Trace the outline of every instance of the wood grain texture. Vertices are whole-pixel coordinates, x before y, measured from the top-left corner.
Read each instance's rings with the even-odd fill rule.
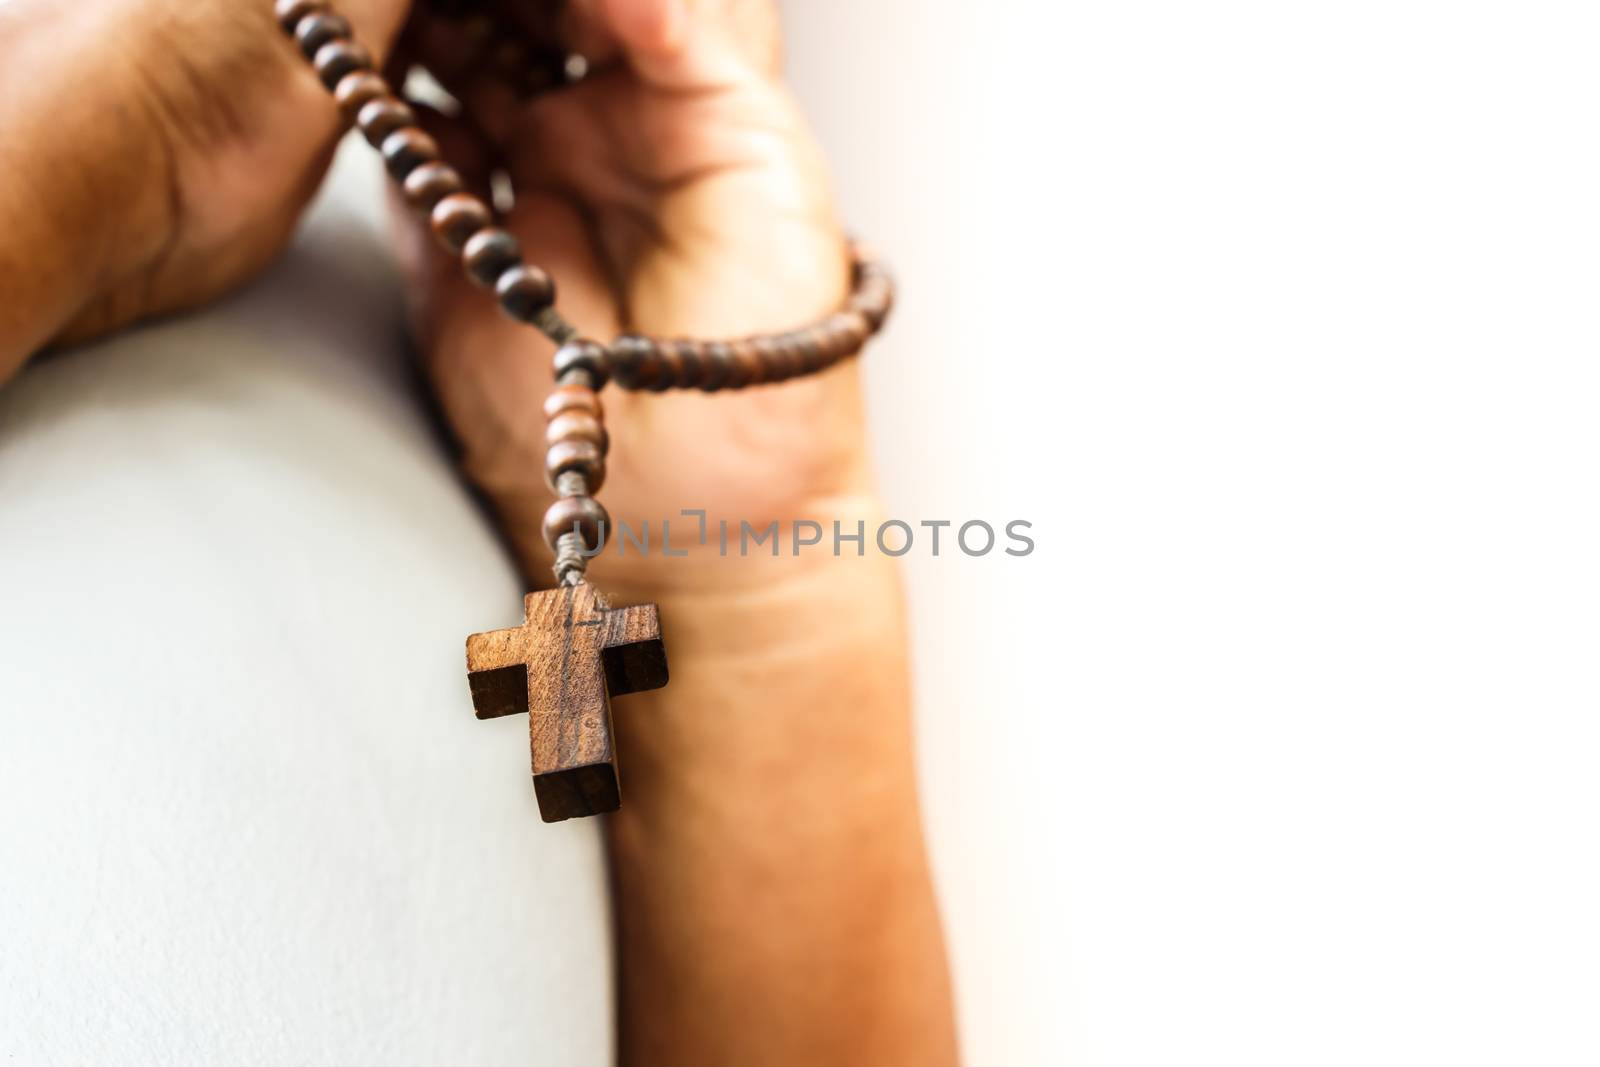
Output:
[[[482,719],[529,711],[533,777],[542,817],[547,823],[614,810],[621,804],[614,754],[609,697],[665,686],[668,674],[655,604],[611,609],[589,583],[526,595],[524,624],[516,628],[471,635],[466,644],[469,683],[477,716]]]

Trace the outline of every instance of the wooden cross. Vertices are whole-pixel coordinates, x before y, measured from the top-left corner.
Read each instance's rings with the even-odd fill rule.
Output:
[[[526,595],[523,626],[468,636],[466,646],[469,681],[477,717],[482,720],[521,712],[529,712],[534,786],[543,820],[549,823],[618,809],[620,801],[608,698],[665,686],[668,673],[655,604],[610,609],[589,583]]]

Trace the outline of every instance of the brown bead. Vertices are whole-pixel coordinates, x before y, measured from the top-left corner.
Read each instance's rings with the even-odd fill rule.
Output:
[[[579,412],[586,413],[598,419],[603,418],[603,410],[599,396],[595,391],[587,387],[578,385],[562,385],[552,391],[546,399],[543,408],[546,419],[551,420],[566,412]]]
[[[295,28],[294,36],[306,59],[313,59],[322,46],[336,40],[348,40],[352,31],[349,22],[341,15],[330,12],[321,12],[302,19]]]
[[[275,0],[275,15],[281,28],[287,33],[293,34],[299,22],[308,15],[328,10],[330,0]]]
[[[501,274],[521,261],[520,246],[514,237],[505,230],[494,226],[480,229],[469,238],[462,248],[462,262],[470,278],[480,286],[493,287]]]
[[[755,347],[749,339],[741,339],[728,343],[733,366],[728,383],[728,388],[741,388],[760,383],[763,379],[764,367],[756,352]]]
[[[412,207],[423,212],[430,212],[438,202],[446,196],[459,192],[463,189],[463,181],[458,172],[448,164],[435,161],[418,166],[403,180],[403,192]]]
[[[313,63],[316,71],[324,86],[331,91],[335,89],[340,80],[348,74],[360,70],[372,69],[372,58],[366,48],[356,42],[347,40],[334,40],[317,51]]]
[[[852,310],[835,313],[829,320],[837,331],[841,339],[841,349],[840,358],[846,358],[859,352],[865,344],[871,332],[870,327],[863,315]]]
[[[473,235],[491,223],[489,208],[477,197],[468,193],[457,193],[446,196],[435,205],[430,218],[431,227],[440,241],[453,251],[459,252]]]
[[[668,343],[676,348],[680,365],[674,385],[681,388],[694,388],[700,385],[704,377],[706,366],[704,351],[701,343],[693,339],[680,338]]]
[[[526,264],[516,264],[501,273],[495,284],[496,294],[502,308],[508,316],[523,322],[533,322],[540,313],[553,304],[555,297],[555,287],[550,277],[539,267]]]
[[[354,122],[361,109],[369,102],[389,95],[388,85],[380,76],[371,71],[358,70],[347,75],[340,80],[334,92],[336,101],[346,122]]]
[[[699,386],[704,391],[715,391],[727,385],[733,373],[733,362],[729,345],[721,341],[711,341],[702,346],[704,367]]]
[[[604,426],[596,416],[590,413],[578,411],[570,411],[559,414],[549,421],[546,430],[546,444],[552,445],[565,440],[585,440],[594,444],[604,452],[609,452],[609,436]]]
[[[559,537],[576,529],[581,536],[587,550],[593,551],[599,548],[604,538],[604,531],[609,525],[609,517],[605,509],[591,496],[572,496],[558,499],[546,512],[543,523],[543,537],[552,550],[557,550]]]
[[[597,492],[603,485],[606,471],[604,452],[591,441],[576,439],[567,439],[551,445],[547,451],[546,462],[547,484],[555,491],[561,475],[570,471],[582,473],[590,493]]]
[[[392,177],[401,182],[416,168],[427,163],[437,161],[440,149],[434,138],[418,127],[404,127],[393,132],[384,139],[380,150],[386,166]]]
[[[553,356],[554,375],[558,382],[571,370],[582,370],[588,374],[593,388],[600,389],[608,379],[605,348],[594,341],[580,339],[563,344]]]
[[[391,134],[399,130],[416,126],[416,117],[411,108],[390,94],[386,94],[369,101],[358,109],[356,124],[370,145],[379,148]]]
[[[656,368],[652,362],[651,342],[646,338],[635,335],[625,335],[616,339],[608,349],[608,365],[613,377],[622,388],[635,389],[653,379]]]
[[[810,327],[797,332],[801,363],[800,370],[802,374],[814,373],[822,368],[826,362],[826,354],[823,336],[820,330],[815,327]]]

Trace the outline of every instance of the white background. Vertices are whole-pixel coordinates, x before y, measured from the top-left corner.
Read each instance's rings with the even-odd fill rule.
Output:
[[[868,356],[883,488],[900,518],[1032,519],[1039,551],[1025,560],[912,556],[924,786],[972,1065],[1592,1064],[1600,1060],[1600,678],[1600,529],[1596,354],[1600,352],[1596,8],[1580,3],[1073,3],[805,0],[788,4],[793,77],[835,160],[850,220],[896,262],[904,299],[890,338]]]

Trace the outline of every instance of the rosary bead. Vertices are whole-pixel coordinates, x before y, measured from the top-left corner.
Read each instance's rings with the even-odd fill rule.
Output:
[[[598,419],[603,417],[603,409],[597,393],[588,387],[579,385],[565,385],[556,387],[546,399],[543,408],[546,419],[551,420],[566,412],[581,412],[586,413]]]
[[[381,153],[388,170],[397,181],[403,181],[413,170],[424,164],[437,161],[439,153],[437,142],[429,134],[417,127],[406,127],[389,134],[382,143]]]
[[[524,264],[516,264],[501,273],[495,284],[496,295],[504,311],[513,318],[525,322],[533,322],[540,312],[552,305],[555,297],[554,283],[545,272],[536,266]]]
[[[603,484],[605,475],[605,453],[591,441],[576,439],[567,439],[551,445],[547,451],[546,464],[547,481],[553,491],[557,490],[558,481],[563,474],[575,471],[583,476],[590,492],[597,492]]]
[[[343,16],[329,12],[321,12],[302,19],[294,29],[295,38],[306,58],[313,59],[322,46],[333,41],[348,39],[351,34],[351,26]]]
[[[609,436],[604,426],[594,414],[578,411],[570,411],[558,415],[549,421],[546,430],[546,445],[552,445],[569,440],[581,440],[591,442],[604,453],[609,452]]]
[[[415,126],[416,117],[411,108],[393,96],[386,93],[367,102],[358,109],[356,124],[372,147],[379,148],[392,133]]]
[[[705,362],[704,353],[700,343],[690,338],[680,338],[663,342],[664,346],[676,349],[678,368],[672,385],[681,388],[693,388],[699,385],[703,379],[705,371]]]
[[[703,372],[698,387],[707,392],[718,390],[728,384],[734,373],[734,366],[729,344],[721,341],[711,341],[702,346]]]
[[[675,386],[680,379],[683,369],[681,352],[673,341],[651,338],[652,348],[656,356],[657,372],[645,387],[654,392],[663,392]]]
[[[587,549],[593,551],[600,547],[602,539],[602,526],[609,527],[609,517],[605,509],[591,495],[563,497],[555,501],[547,511],[543,523],[543,537],[553,552],[561,535],[577,529]]]
[[[407,175],[403,183],[404,194],[413,208],[429,213],[442,198],[462,190],[463,182],[458,172],[448,164],[441,162],[431,162],[418,166]]]
[[[388,85],[380,76],[371,71],[355,71],[342,78],[334,91],[335,99],[346,122],[354,122],[361,109],[369,102],[389,95]]]
[[[554,355],[553,362],[555,377],[559,382],[569,370],[584,370],[589,376],[595,389],[601,388],[607,382],[606,350],[596,342],[585,340],[576,340],[561,346]]]
[[[520,245],[509,232],[497,227],[481,228],[467,240],[462,249],[462,262],[471,279],[480,286],[493,287],[500,276],[521,261]]]
[[[611,375],[622,389],[641,389],[651,384],[661,372],[661,360],[651,338],[641,338],[636,334],[625,334],[611,343]]]
[[[820,370],[825,364],[825,353],[820,332],[814,326],[796,331],[796,340],[800,357],[800,374],[809,374]]]
[[[325,11],[329,8],[329,0],[275,0],[275,15],[282,29],[287,33],[293,33],[300,21],[310,14]]]
[[[727,388],[741,388],[760,383],[763,379],[764,368],[750,339],[740,339],[729,343],[729,349],[732,362],[732,368],[727,384]]]
[[[335,40],[325,45],[316,52],[313,65],[324,86],[332,92],[342,78],[353,71],[372,69],[372,59],[370,53],[360,44],[350,40]]]
[[[453,251],[460,252],[469,239],[478,231],[490,225],[491,219],[488,207],[477,197],[468,193],[457,193],[446,196],[435,205],[430,217],[431,227],[440,241]]]

